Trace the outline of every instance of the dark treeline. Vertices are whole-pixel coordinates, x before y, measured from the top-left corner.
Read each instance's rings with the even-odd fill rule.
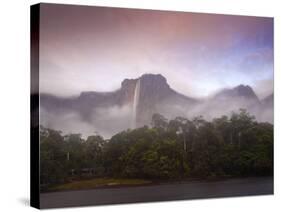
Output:
[[[141,178],[155,180],[197,178],[232,176],[236,177],[269,175],[273,175],[273,125],[268,123],[259,123],[246,111],[241,109],[238,113],[232,113],[231,117],[224,116],[208,121],[200,117],[189,120],[181,116],[169,121],[160,114],[153,114],[151,127],[146,126],[136,129],[123,131],[115,135],[110,140],[105,140],[99,135],[89,136],[86,140],[81,138],[81,134],[70,134],[64,136],[58,131],[41,127],[40,132],[40,155],[41,185],[48,185],[67,182],[75,178],[92,177]]]

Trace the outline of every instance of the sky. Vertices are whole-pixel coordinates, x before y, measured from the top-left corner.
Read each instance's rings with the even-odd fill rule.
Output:
[[[67,96],[78,95],[83,91],[113,91],[119,89],[124,78],[137,78],[146,73],[162,74],[167,80],[169,85],[175,90],[185,95],[193,97],[205,97],[213,94],[223,88],[236,86],[241,84],[250,85],[261,99],[273,92],[273,18],[221,15],[210,14],[145,10],[114,8],[42,4],[40,18],[40,91],[60,96]]]

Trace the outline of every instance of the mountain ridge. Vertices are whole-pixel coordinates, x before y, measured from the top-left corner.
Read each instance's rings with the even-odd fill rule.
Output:
[[[56,117],[65,116],[70,113],[78,114],[82,121],[90,124],[98,122],[102,122],[104,129],[109,124],[111,119],[110,114],[116,117],[116,123],[118,123],[118,118],[123,119],[124,128],[132,128],[130,117],[135,117],[135,123],[134,127],[138,127],[150,124],[152,115],[156,113],[162,114],[168,118],[172,118],[178,116],[192,117],[198,115],[203,115],[210,119],[214,116],[219,116],[241,108],[245,108],[256,116],[263,110],[271,110],[270,98],[273,103],[273,97],[260,100],[257,96],[252,88],[248,85],[238,85],[232,88],[225,88],[210,98],[206,99],[193,98],[180,93],[171,88],[165,77],[160,74],[145,74],[135,79],[124,79],[121,83],[120,88],[114,91],[107,92],[87,91],[81,92],[79,96],[65,97],[59,97],[44,93],[40,94],[40,107],[49,114],[54,114]],[[112,123],[112,130],[120,126],[115,127]]]

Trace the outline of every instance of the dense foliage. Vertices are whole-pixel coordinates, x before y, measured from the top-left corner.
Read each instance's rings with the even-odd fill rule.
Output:
[[[196,117],[192,121],[182,117],[178,117],[169,121],[160,114],[153,114],[151,127],[145,126],[137,129],[124,131],[114,135],[110,140],[105,140],[99,135],[89,136],[86,140],[82,139],[80,134],[63,135],[58,131],[41,127],[40,132],[40,149],[41,181],[42,185],[65,182],[76,177],[88,176],[95,177],[118,177],[152,179],[184,179],[189,177],[198,178],[229,176],[256,176],[273,174],[273,125],[268,123],[259,123],[246,111],[241,109],[238,113],[232,113],[231,117],[223,116],[208,122],[201,117]]]

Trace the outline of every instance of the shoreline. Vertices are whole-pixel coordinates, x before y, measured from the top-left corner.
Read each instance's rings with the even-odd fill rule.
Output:
[[[245,180],[249,179],[256,179],[261,178],[259,179],[266,178],[272,178],[273,182],[274,180],[274,176],[252,176],[242,177],[226,176],[224,177],[204,178],[192,178],[180,180],[161,180],[153,181],[141,184],[127,184],[119,185],[121,184],[111,185],[103,185],[90,188],[76,189],[51,189],[44,191],[40,191],[40,194],[55,193],[62,192],[83,191],[93,190],[110,189],[118,189],[122,188],[127,189],[125,188],[144,187],[156,186],[169,185],[175,185],[184,184],[189,185],[187,184],[202,183],[214,183],[227,181],[241,179]],[[84,180],[74,181],[75,182],[81,182],[86,180],[85,178]],[[149,179],[141,179],[144,180],[150,181]],[[90,180],[94,180],[95,178],[93,179],[87,179]],[[118,179],[120,178],[115,178]],[[62,185],[64,184],[59,184]]]

